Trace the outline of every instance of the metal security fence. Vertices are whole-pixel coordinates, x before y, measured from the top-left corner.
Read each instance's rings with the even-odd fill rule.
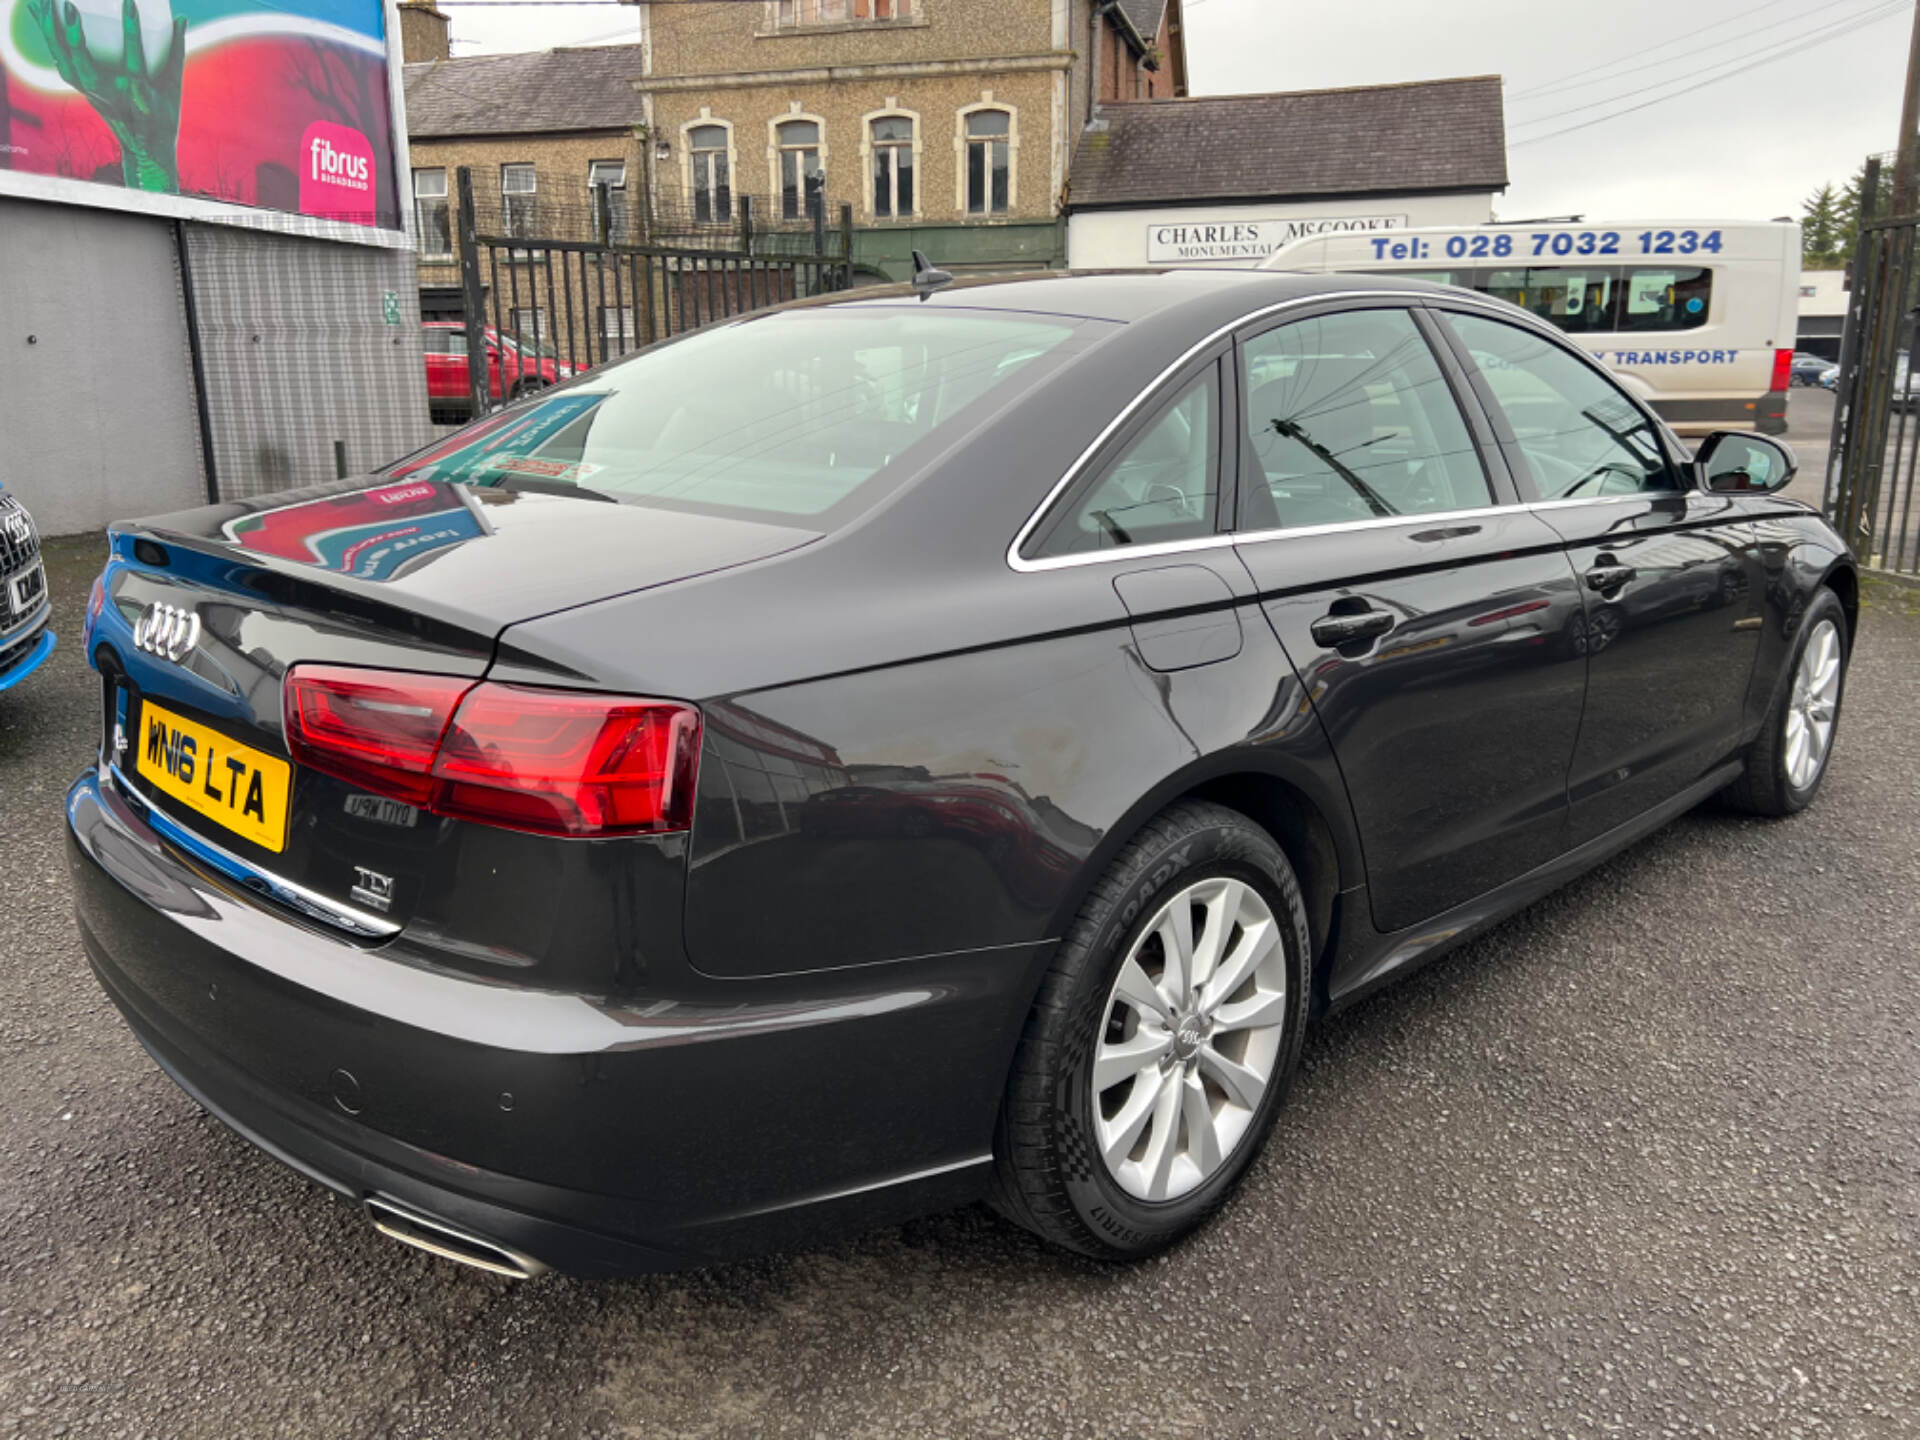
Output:
[[[1920,353],[1920,266],[1916,266],[1920,216],[1906,215],[1863,221],[1854,259],[1840,363],[1825,498],[1826,513],[1866,566],[1891,573],[1920,577],[1920,515],[1916,515],[1915,493],[1920,477],[1920,392],[1911,373],[1910,358]]]
[[[456,225],[464,330],[441,329],[429,336],[428,368],[465,366],[472,412],[475,416],[657,341],[768,306],[850,287],[851,207],[829,228],[819,204],[804,225],[760,226],[756,198],[731,195],[725,224],[615,208],[621,197],[603,188],[590,209],[550,208],[527,213],[475,202],[469,170],[459,170]]]

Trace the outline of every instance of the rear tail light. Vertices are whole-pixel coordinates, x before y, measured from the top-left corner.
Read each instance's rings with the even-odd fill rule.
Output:
[[[441,738],[461,699],[476,683],[466,679],[322,665],[301,665],[288,672],[283,699],[289,753],[297,762],[418,807],[430,804],[432,788],[431,772]]]
[[[1769,389],[1776,392],[1789,390],[1791,381],[1793,353],[1792,349],[1776,349]]]
[[[336,666],[300,665],[288,671],[284,704],[289,752],[298,763],[443,815],[536,833],[582,836],[682,831],[691,824],[700,735],[698,710],[679,703]]]

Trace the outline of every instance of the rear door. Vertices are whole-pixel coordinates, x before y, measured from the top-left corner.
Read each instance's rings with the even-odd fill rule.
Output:
[[[1464,375],[1425,317],[1397,305],[1334,309],[1246,334],[1238,347],[1244,418],[1237,546],[1261,594],[1264,612],[1304,682],[1340,765],[1362,837],[1374,924],[1385,933],[1417,924],[1554,858],[1566,845],[1565,776],[1578,733],[1585,677],[1582,601],[1558,535],[1520,505],[1478,408],[1463,403]]]
[[[1680,793],[1727,757],[1736,742],[1759,636],[1760,596],[1749,574],[1758,563],[1756,532],[1734,499],[1693,489],[1653,418],[1586,357],[1536,330],[1482,315],[1450,312],[1443,320],[1461,348],[1523,493],[1564,540],[1585,601],[1587,680],[1585,712],[1568,779],[1573,844],[1605,833]]]

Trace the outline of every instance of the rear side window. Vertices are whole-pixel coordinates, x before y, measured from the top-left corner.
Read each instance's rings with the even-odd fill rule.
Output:
[[[1633,267],[1626,272],[1624,309],[1618,328],[1623,331],[1675,331],[1696,328],[1708,323],[1712,285],[1712,272],[1702,267]]]
[[[1333,314],[1287,324],[1254,336],[1241,347],[1249,447],[1239,528],[1250,532],[1484,507],[1492,498],[1484,467],[1435,355],[1410,316],[1404,310],[1380,309]]]
[[[1576,499],[1675,489],[1678,483],[1651,422],[1615,385],[1558,344],[1519,326],[1460,313],[1443,317],[1466,346],[1490,396],[1507,419],[1539,500]]]
[[[1041,557],[1077,554],[1132,545],[1162,543],[1211,535],[1216,529],[1219,493],[1218,443],[1220,400],[1217,363],[1143,424],[1119,454],[1054,522],[1033,554]]]

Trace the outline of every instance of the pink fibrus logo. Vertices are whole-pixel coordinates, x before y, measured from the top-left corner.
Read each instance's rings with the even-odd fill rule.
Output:
[[[375,160],[372,146],[365,134],[346,126],[322,121],[309,124],[302,138],[300,160],[300,210],[305,214],[371,224],[374,207]]]

